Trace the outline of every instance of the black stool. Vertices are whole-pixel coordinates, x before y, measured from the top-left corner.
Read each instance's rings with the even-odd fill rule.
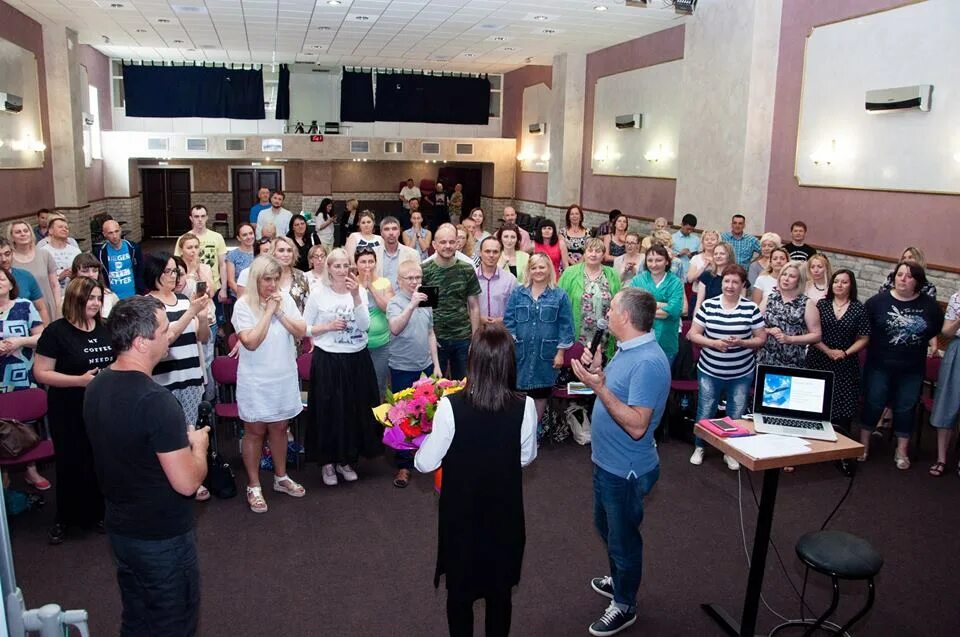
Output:
[[[857,622],[864,617],[873,605],[875,597],[874,578],[883,566],[883,558],[867,541],[848,533],[840,531],[818,531],[805,534],[797,541],[796,552],[801,561],[815,571],[831,577],[833,586],[833,596],[831,606],[812,624],[808,621],[793,621],[779,626],[771,635],[788,626],[809,625],[809,629],[804,633],[804,637],[808,637],[820,628],[837,609],[840,595],[839,580],[867,581],[868,595],[866,605],[845,624],[832,634],[836,636],[843,635]]]

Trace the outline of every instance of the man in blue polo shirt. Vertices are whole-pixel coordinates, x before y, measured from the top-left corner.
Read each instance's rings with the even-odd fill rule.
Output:
[[[608,315],[608,330],[619,342],[616,353],[604,371],[600,370],[600,356],[586,350],[580,361],[573,360],[572,366],[577,377],[594,391],[597,397],[592,414],[592,448],[595,525],[607,547],[610,575],[591,579],[591,586],[595,592],[612,600],[603,615],[589,627],[589,634],[600,637],[616,634],[636,622],[637,595],[642,576],[643,544],[640,528],[643,518],[643,500],[659,478],[659,456],[652,436],[664,412],[670,385],[670,366],[651,329],[658,305],[651,294],[638,288],[624,288],[612,300]]]

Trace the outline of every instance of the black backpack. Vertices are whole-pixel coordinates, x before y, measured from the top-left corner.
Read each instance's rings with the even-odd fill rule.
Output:
[[[211,424],[210,443],[207,454],[207,473],[204,484],[213,496],[223,500],[237,496],[236,478],[232,469],[219,453],[216,444],[217,439],[213,432],[212,419],[212,407],[209,402],[204,401],[199,405],[198,429]]]

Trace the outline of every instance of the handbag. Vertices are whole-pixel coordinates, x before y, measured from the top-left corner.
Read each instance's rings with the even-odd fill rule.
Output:
[[[591,422],[589,412],[585,406],[580,404],[570,404],[564,411],[564,419],[571,432],[574,441],[581,445],[587,445],[591,443]]]
[[[25,423],[11,419],[0,419],[0,457],[8,459],[16,458],[28,452],[39,444],[40,438],[34,429]]]
[[[236,482],[234,473],[228,462],[225,461],[218,451],[216,441],[216,436],[212,433],[213,427],[211,426],[210,441],[207,452],[207,473],[204,484],[213,496],[222,499],[227,499],[237,496]],[[198,410],[199,415],[197,427],[201,428],[212,424],[211,421],[212,407],[209,402],[203,401]]]

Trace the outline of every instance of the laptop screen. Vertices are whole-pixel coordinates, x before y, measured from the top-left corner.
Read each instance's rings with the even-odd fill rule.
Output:
[[[785,374],[773,373],[767,373],[764,380],[762,403],[763,407],[787,409],[806,412],[813,414],[819,414],[822,410],[825,387],[825,380],[819,379],[803,378]]]
[[[759,365],[754,400],[754,411],[762,414],[783,415],[816,420],[829,420],[831,408],[833,377],[833,373],[816,370]]]

